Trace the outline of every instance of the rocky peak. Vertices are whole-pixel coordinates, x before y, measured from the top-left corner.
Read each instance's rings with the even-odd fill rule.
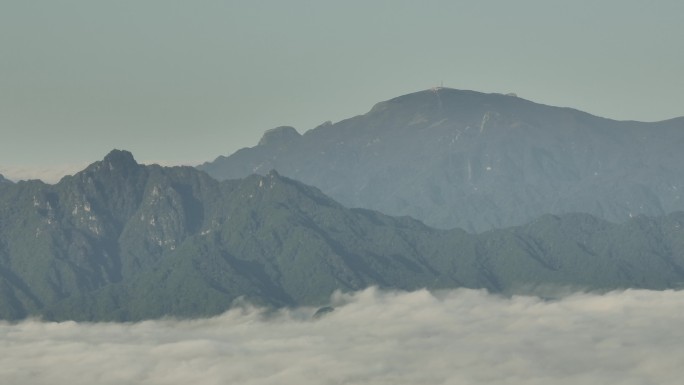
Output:
[[[0,184],[10,184],[13,182],[5,178],[4,177],[1,173],[0,176]]]
[[[114,149],[110,153],[106,155],[103,161],[104,166],[108,167],[111,170],[119,169],[124,170],[133,168],[137,168],[139,166],[130,152],[124,150],[120,150]]]
[[[92,164],[79,174],[83,176],[99,176],[108,179],[113,178],[124,178],[126,179],[137,174],[143,167],[136,162],[132,154],[127,151],[115,149],[108,153],[102,161],[98,161]]]
[[[300,138],[301,136],[296,130],[296,129],[290,126],[281,126],[266,131],[263,135],[261,139],[258,144],[260,146],[266,146],[278,144],[284,144],[289,143]]]

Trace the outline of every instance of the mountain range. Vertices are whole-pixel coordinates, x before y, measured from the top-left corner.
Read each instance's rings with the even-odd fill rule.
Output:
[[[653,123],[610,120],[572,109],[538,104],[513,95],[489,94],[443,88],[435,88],[398,97],[375,105],[368,113],[333,123],[328,122],[302,134],[287,125],[267,131],[255,147],[242,149],[229,156],[222,156],[198,167],[219,180],[242,178],[254,173],[265,175],[273,168],[283,175],[320,188],[324,193],[348,207],[362,207],[397,216],[408,215],[442,229],[458,227],[474,232],[524,224],[544,214],[583,212],[614,222],[622,222],[636,215],[660,216],[684,209],[684,117]]]
[[[51,185],[36,180],[0,185],[0,318],[13,320],[35,315],[52,320],[130,321],[164,316],[193,317],[218,314],[241,300],[269,306],[324,305],[335,290],[350,291],[372,286],[397,289],[482,288],[501,293],[519,293],[566,289],[607,290],[632,287],[656,289],[679,288],[684,280],[684,212],[655,217],[637,215],[618,225],[588,214],[543,215],[525,225],[473,234],[460,229],[438,230],[409,217],[391,217],[369,209],[348,209],[315,188],[273,172],[220,182],[193,167],[166,167],[138,164],[129,152],[115,150],[82,171]],[[276,143],[282,143],[289,130],[280,129]]]

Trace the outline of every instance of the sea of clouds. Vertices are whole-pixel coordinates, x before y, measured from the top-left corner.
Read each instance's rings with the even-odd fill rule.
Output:
[[[681,384],[684,367],[684,292],[632,290],[602,294],[573,294],[557,300],[545,300],[530,296],[505,298],[474,290],[453,290],[434,294],[426,291],[407,292],[386,292],[372,288],[360,292],[333,295],[334,311],[318,319],[311,318],[316,309],[303,308],[270,312],[244,305],[211,319],[187,320],[166,319],[125,324],[109,323],[53,323],[30,320],[13,324],[0,322],[0,383],[5,384],[48,384],[52,385],[101,384],[390,384],[639,384]]]

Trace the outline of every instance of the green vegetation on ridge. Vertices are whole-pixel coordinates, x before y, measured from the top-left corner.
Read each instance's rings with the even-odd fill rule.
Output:
[[[21,182],[0,188],[0,319],[18,319],[34,315],[52,319],[97,320],[137,320],[167,315],[190,317],[213,315],[223,311],[240,298],[270,306],[324,305],[334,290],[350,291],[372,286],[410,290],[425,287],[432,289],[466,287],[508,293],[532,291],[548,287],[606,290],[632,287],[658,289],[679,287],[684,280],[684,213],[655,218],[639,216],[619,226],[585,214],[547,215],[523,226],[471,235],[462,230],[437,230],[409,217],[392,217],[364,209],[347,209],[314,188],[275,173],[219,182],[191,167],[139,166],[128,152],[116,150],[84,170],[51,186],[38,181]]]

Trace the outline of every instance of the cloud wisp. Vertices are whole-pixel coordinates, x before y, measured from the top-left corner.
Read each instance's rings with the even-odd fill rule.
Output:
[[[268,313],[260,309],[248,307],[234,309],[214,318],[188,321],[159,320],[130,324],[81,324],[73,322],[52,323],[30,320],[16,324],[0,323],[0,377],[6,384],[197,384],[480,384],[680,384],[679,375],[684,358],[684,312],[680,309],[684,300],[684,292],[631,290],[600,295],[576,294],[551,302],[534,297],[504,298],[473,290],[458,290],[432,294],[426,291],[405,292],[386,292],[371,288],[357,293],[336,295],[331,299],[336,310],[317,320],[310,318],[316,309],[304,308]]]

